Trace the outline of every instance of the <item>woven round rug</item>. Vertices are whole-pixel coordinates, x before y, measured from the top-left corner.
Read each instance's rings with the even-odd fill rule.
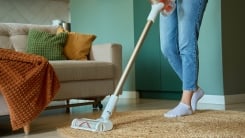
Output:
[[[220,111],[204,110],[198,111],[193,115],[176,118],[168,119],[170,118],[164,118],[163,114],[167,110],[139,110],[141,111],[118,112],[114,113],[110,119],[114,125],[112,130],[104,132],[92,132],[84,130],[79,130],[70,128],[70,121],[63,127],[57,129],[57,132],[62,136],[68,138],[163,138],[167,137],[172,138],[180,138],[205,137],[244,138],[245,136],[245,112],[233,111]],[[97,113],[92,115],[84,116],[80,116],[83,118],[95,119],[99,118],[101,114]]]

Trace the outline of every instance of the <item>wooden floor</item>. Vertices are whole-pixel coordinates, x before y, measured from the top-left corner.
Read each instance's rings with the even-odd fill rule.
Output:
[[[31,127],[31,133],[27,136],[24,135],[23,130],[12,132],[11,129],[9,122],[9,118],[8,116],[0,117],[0,137],[3,138],[57,138],[62,137],[56,132],[56,128],[59,127],[63,126],[65,122],[68,122],[75,118],[80,118],[85,114],[97,112],[101,112],[99,111],[94,111],[92,110],[92,106],[88,105],[89,106],[76,107],[71,109],[71,113],[70,114],[66,114],[64,109],[48,110],[44,111],[39,117],[32,122]],[[179,101],[167,100],[145,99],[137,99],[139,100],[131,99],[119,99],[119,101],[116,108],[117,111],[123,111],[142,110],[165,109],[169,109],[175,106],[178,102]],[[224,109],[222,105],[209,105],[207,104],[203,105],[199,104],[198,107],[199,110],[209,109],[220,110],[224,110]],[[227,106],[226,109],[227,110],[245,111],[245,103],[241,103],[243,104],[235,104]],[[106,105],[107,101],[107,99],[103,100],[103,105]]]

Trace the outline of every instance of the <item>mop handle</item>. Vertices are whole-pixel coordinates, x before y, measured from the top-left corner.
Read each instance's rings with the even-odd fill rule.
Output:
[[[121,90],[124,83],[132,66],[139,51],[139,49],[140,49],[151,26],[155,20],[158,14],[162,9],[164,6],[164,4],[160,2],[161,3],[153,4],[152,5],[151,10],[148,16],[146,25],[145,26],[141,34],[137,43],[131,56],[119,81],[114,93],[115,96],[118,96],[120,91]]]
[[[118,99],[119,93],[122,89],[122,87],[126,79],[138,53],[140,48],[141,48],[142,44],[145,39],[148,32],[150,28],[158,14],[161,10],[163,6],[163,4],[161,3],[157,4],[153,4],[152,7],[151,11],[147,19],[147,22],[143,30],[135,47],[127,64],[121,76],[114,92],[111,96],[107,105],[101,116],[104,120],[108,120],[110,116],[111,116],[116,104]]]
[[[135,60],[140,48],[141,48],[142,44],[145,39],[146,35],[147,34],[149,30],[151,25],[152,25],[153,21],[152,20],[148,20],[141,34],[141,36],[140,36],[138,41],[131,56],[120,79],[115,90],[114,95],[118,96],[121,89],[128,75],[133,63],[134,63]]]

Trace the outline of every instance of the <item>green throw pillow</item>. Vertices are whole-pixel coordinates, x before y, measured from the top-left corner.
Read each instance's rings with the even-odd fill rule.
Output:
[[[66,59],[66,58],[63,51],[65,43],[66,43],[67,35],[67,33],[53,34],[51,34],[47,32],[42,32],[37,30],[31,29],[28,34],[27,43],[27,53],[35,54],[43,56],[49,60],[62,60]]]

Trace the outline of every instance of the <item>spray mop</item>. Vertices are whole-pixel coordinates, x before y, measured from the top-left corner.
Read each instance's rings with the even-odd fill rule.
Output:
[[[109,100],[100,118],[96,119],[78,118],[73,119],[71,124],[71,128],[84,130],[96,132],[108,131],[112,129],[113,128],[113,124],[111,120],[108,118],[110,118],[115,107],[118,101],[118,96],[121,89],[130,70],[133,63],[134,63],[136,55],[137,55],[140,48],[151,26],[160,12],[164,15],[169,15],[175,8],[175,0],[150,0],[152,4],[151,6],[151,10],[148,16],[146,25],[145,26],[138,41],[130,58],[121,77],[113,94],[114,95],[111,95]],[[169,6],[164,6],[164,5],[168,5]]]

